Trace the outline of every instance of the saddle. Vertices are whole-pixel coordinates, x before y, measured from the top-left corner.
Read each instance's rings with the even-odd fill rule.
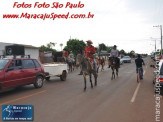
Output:
[[[89,61],[91,65],[91,69],[94,70],[95,70],[95,64],[94,59],[90,58],[88,58],[88,62]],[[99,65],[99,63],[98,59],[95,59],[97,64],[97,68]]]
[[[104,58],[100,58],[100,62],[102,65],[105,61]]]

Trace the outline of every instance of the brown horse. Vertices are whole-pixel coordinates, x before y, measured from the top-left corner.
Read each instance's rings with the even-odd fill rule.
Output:
[[[103,56],[100,56],[99,59],[99,63],[101,66],[101,71],[104,70],[105,62],[105,60]]]
[[[69,71],[72,71],[70,72],[74,71],[74,63],[75,65],[74,60],[72,60],[69,56],[68,58],[68,62],[67,63],[69,67]]]
[[[80,54],[78,54],[76,60],[76,64],[77,66],[81,65],[82,69],[82,71],[84,79],[84,85],[85,83],[84,88],[85,91],[86,89],[86,76],[89,75],[91,86],[91,88],[93,88],[92,79],[92,73],[94,75],[95,83],[95,87],[97,84],[97,76],[98,76],[96,71],[94,68],[93,70],[90,62],[89,59],[86,58]]]

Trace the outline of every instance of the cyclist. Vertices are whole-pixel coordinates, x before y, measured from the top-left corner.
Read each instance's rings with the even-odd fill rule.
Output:
[[[140,75],[140,79],[143,79],[143,69],[142,64],[145,65],[144,60],[142,59],[140,54],[138,54],[138,58],[136,60],[135,58],[136,70],[137,74],[138,73],[138,69],[139,67],[141,72]]]

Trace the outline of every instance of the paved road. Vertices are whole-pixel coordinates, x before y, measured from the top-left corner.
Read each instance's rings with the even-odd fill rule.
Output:
[[[8,91],[9,92],[0,93],[0,105],[5,104],[14,104],[12,105],[27,104],[34,105],[34,122],[155,122],[155,114],[156,110],[155,105],[156,105],[155,101],[154,90],[152,82],[153,74],[153,69],[149,67],[151,61],[149,58],[145,59],[146,65],[144,68],[145,72],[144,80],[139,84],[136,81],[135,65],[134,62],[127,64],[122,65],[120,69],[119,77],[114,80],[111,80],[111,70],[106,67],[104,71],[99,73],[98,82],[98,86],[91,89],[89,81],[87,83],[87,88],[86,92],[83,91],[84,85],[83,76],[78,76],[79,70],[76,70],[68,75],[67,81],[60,81],[60,79],[56,78],[48,82],[45,82],[44,87],[40,89],[36,89],[31,86],[25,86],[20,89]],[[162,117],[161,115],[160,121],[163,120],[163,108],[162,110],[163,103],[162,97],[160,100]],[[1,115],[0,120],[2,120]]]

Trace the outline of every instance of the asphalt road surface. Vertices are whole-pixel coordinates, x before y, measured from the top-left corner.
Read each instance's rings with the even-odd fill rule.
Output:
[[[89,79],[87,79],[87,89],[84,93],[84,83],[83,76],[79,76],[79,70],[76,70],[71,73],[69,73],[66,81],[62,81],[58,78],[54,78],[47,82],[47,80],[44,85],[41,89],[36,89],[31,85],[25,86],[19,89],[15,89],[0,93],[0,106],[5,104],[14,105],[34,105],[34,122],[155,122],[156,110],[156,103],[154,91],[154,85],[152,84],[153,74],[154,69],[150,67],[151,62],[150,58],[145,58],[144,74],[144,78],[139,85],[136,81],[136,76],[134,60],[132,63],[126,63],[121,66],[119,73],[119,77],[111,81],[111,69],[108,69],[105,65],[105,70],[99,73],[98,81],[98,85],[91,90]],[[163,103],[162,96],[160,96],[160,112],[161,112],[159,120],[163,122]],[[0,121],[2,120],[1,115],[3,110],[0,110]]]

